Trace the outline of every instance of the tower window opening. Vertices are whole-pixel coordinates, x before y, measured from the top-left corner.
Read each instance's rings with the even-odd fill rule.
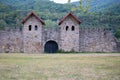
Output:
[[[35,30],[38,30],[38,26],[36,24],[35,26]]]
[[[66,26],[66,31],[68,31],[69,27],[70,26]]]
[[[73,27],[72,25],[72,31],[76,30],[75,29],[74,25]]]
[[[29,31],[33,30],[32,29],[32,25],[29,25]]]

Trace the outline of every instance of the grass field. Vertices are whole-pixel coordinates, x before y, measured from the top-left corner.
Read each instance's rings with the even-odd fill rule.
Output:
[[[0,54],[0,80],[120,80],[120,54],[83,54],[85,53],[81,54],[21,54],[17,53],[19,54]]]

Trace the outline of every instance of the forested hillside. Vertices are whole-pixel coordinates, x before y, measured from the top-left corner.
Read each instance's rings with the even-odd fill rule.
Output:
[[[79,2],[75,2],[70,4],[58,4],[48,0],[0,0],[0,29],[4,29],[4,27],[22,27],[21,22],[21,21],[28,13],[32,11],[39,15],[45,20],[47,29],[48,28],[51,27],[57,27],[57,25],[56,21],[61,18],[67,13],[72,10],[73,7],[77,7],[78,3]],[[116,31],[119,27],[120,29],[120,1],[118,0],[91,0],[89,4],[90,5],[89,8],[88,12],[85,13],[80,10],[76,10],[72,12],[77,15],[82,21],[82,23],[80,27],[105,27],[110,28],[114,31]],[[86,6],[85,2],[83,2],[83,5]]]
[[[89,11],[92,12],[103,12],[107,10],[107,9],[112,7],[113,6],[119,6],[120,4],[120,0],[88,0],[88,2],[85,1],[87,0],[82,0],[83,4],[82,4],[85,8],[86,5],[89,5]],[[75,2],[71,3],[76,6],[79,6],[79,1]],[[117,10],[120,10],[120,9],[117,8]],[[87,4],[87,3],[88,3],[89,4]]]
[[[56,27],[56,26],[55,22],[52,21],[58,21],[56,20],[60,18],[68,12],[70,11],[70,9],[72,6],[65,4],[57,4],[51,1],[47,0],[0,0],[0,29],[2,29],[7,26],[8,27],[18,27],[22,25],[20,23],[23,18],[24,17],[30,12],[32,11],[37,13],[39,15],[45,20],[47,21],[45,22],[49,22],[46,24],[53,23],[53,25],[51,26],[55,27]]]

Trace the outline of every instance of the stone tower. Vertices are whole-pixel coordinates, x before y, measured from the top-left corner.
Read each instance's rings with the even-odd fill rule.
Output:
[[[71,13],[69,13],[60,20],[58,24],[60,29],[60,40],[61,38],[60,43],[60,49],[64,51],[72,51],[79,52],[79,26],[81,22],[77,17],[70,12]]]
[[[32,12],[26,16],[23,20],[22,22],[24,26],[23,29],[23,41],[24,45],[23,43],[24,51],[26,53],[38,53],[43,52],[43,48],[42,35],[43,25],[45,24],[43,20],[36,15],[36,14]]]

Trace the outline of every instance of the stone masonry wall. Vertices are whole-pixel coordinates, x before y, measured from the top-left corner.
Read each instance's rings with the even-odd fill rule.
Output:
[[[23,52],[23,39],[22,32],[19,30],[8,30],[4,31],[0,31],[0,52],[2,53],[6,52],[4,53],[12,53],[19,52]]]
[[[47,29],[43,29],[43,34],[42,32],[43,36],[42,40],[43,38],[42,42],[43,40],[43,46],[45,46],[46,42],[51,41],[55,41],[58,45],[59,48],[60,46],[60,33],[58,29],[56,28],[49,28]]]
[[[100,28],[96,28],[90,29],[86,28],[82,29],[80,27],[79,36],[79,44],[78,49],[79,47],[79,52],[120,52],[120,42],[118,42],[111,32],[107,30]],[[0,53],[5,53],[3,52],[10,53],[21,52],[25,52],[24,49],[25,45],[24,47],[23,43],[24,45],[23,40],[25,40],[27,39],[24,39],[22,31],[21,31],[17,29],[12,29],[10,30],[0,31]],[[42,49],[44,49],[44,46],[47,41],[52,40],[57,42],[59,47],[61,47],[60,31],[59,30],[51,29],[43,29],[42,34],[43,35],[42,38],[42,47],[43,45]],[[38,42],[39,40],[40,39],[36,36],[37,39],[32,40]],[[38,47],[38,44],[36,43],[35,47]],[[41,49],[39,48],[35,48],[39,50]],[[34,37],[30,39],[32,39],[35,37],[33,36]],[[30,41],[29,38],[27,40],[29,40]],[[41,52],[40,50],[39,54]],[[33,34],[28,34],[31,35]],[[30,43],[31,43],[31,42],[27,42]],[[70,42],[69,44],[71,44]],[[35,51],[34,53],[36,53]],[[39,34],[38,35],[39,37]],[[69,48],[69,45],[68,46]]]
[[[85,28],[84,29],[80,29],[80,45],[79,43],[80,47],[80,52],[117,52],[117,44],[115,38],[111,32],[102,28],[95,28],[91,29]]]

